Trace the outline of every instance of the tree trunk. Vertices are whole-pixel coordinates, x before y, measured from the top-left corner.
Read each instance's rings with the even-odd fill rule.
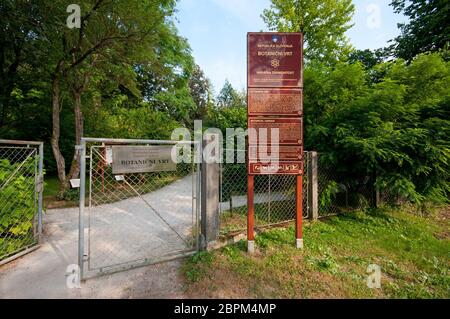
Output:
[[[83,135],[83,117],[81,107],[81,92],[77,90],[73,90],[74,106],[75,130],[76,145],[81,145],[81,138]],[[69,179],[73,179],[78,177],[80,169],[80,154],[78,150],[75,150],[74,156],[72,161],[71,166],[69,173]]]
[[[60,133],[60,109],[61,105],[60,98],[60,84],[59,80],[58,75],[54,75],[52,83],[52,131],[51,144],[54,157],[56,162],[58,177],[60,183],[59,188],[61,194],[68,189],[68,184],[66,179],[65,166],[65,161],[63,156],[60,151],[59,143]]]

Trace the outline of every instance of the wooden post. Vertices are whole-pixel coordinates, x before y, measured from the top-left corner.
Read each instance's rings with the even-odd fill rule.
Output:
[[[297,248],[302,249],[303,247],[302,226],[303,205],[302,198],[302,190],[303,176],[301,175],[297,175],[296,178],[296,232],[296,244]]]
[[[248,175],[248,180],[247,203],[248,207],[247,226],[248,252],[250,253],[254,253],[255,248],[254,241],[254,176],[252,175]]]

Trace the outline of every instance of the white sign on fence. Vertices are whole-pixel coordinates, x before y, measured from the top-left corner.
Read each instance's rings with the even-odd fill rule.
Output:
[[[172,145],[153,145],[151,146],[112,146],[112,168],[113,174],[136,173],[168,171],[176,171],[176,163],[172,160],[171,151],[174,146]]]

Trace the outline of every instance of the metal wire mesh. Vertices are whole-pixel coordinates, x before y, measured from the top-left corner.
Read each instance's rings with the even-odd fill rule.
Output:
[[[374,184],[370,177],[364,176],[350,176],[346,174],[338,172],[335,166],[329,164],[321,160],[321,155],[319,152],[318,157],[318,190],[319,194],[318,199],[319,217],[323,217],[338,214],[345,211],[352,211],[369,207],[374,205]]]
[[[88,255],[87,260],[88,270],[98,270],[107,272],[117,267],[131,267],[140,263],[149,263],[165,256],[169,256],[175,253],[194,249],[197,244],[197,238],[198,224],[196,211],[197,177],[196,165],[192,163],[179,163],[174,170],[140,173],[113,174],[109,152],[112,146],[102,145],[91,145],[87,161],[88,171],[87,182],[89,183],[87,200],[88,208]]]
[[[17,253],[38,243],[38,199],[36,187],[38,175],[38,146],[28,146],[8,145],[0,144],[0,261],[12,256]]]
[[[326,162],[320,153],[317,156],[317,197],[318,217],[326,217],[348,211],[352,211],[374,206],[376,199],[373,179],[367,176],[349,176],[338,171],[335,166]],[[283,175],[260,175],[255,177],[254,195],[255,205],[255,227],[262,227],[289,221],[295,219],[295,187],[296,183],[295,176]],[[221,168],[221,182],[220,211],[221,233],[226,234],[245,230],[247,223],[247,163],[235,164],[222,163]],[[309,191],[312,189],[309,179],[312,168],[309,152],[304,152],[303,197],[303,219],[312,217]],[[378,198],[379,202],[393,203],[399,199],[383,190]]]
[[[378,199],[379,203],[381,203],[391,205],[396,205],[401,203],[402,201],[407,202],[406,200],[405,200],[398,196],[400,195],[394,193],[389,190],[385,189],[383,189],[379,191]]]
[[[294,220],[296,216],[296,203],[295,199],[296,185],[296,177],[292,175],[256,175],[254,182],[255,227],[265,227]],[[247,220],[247,163],[222,163],[221,168],[220,191],[220,225],[221,233],[224,234],[246,230]],[[307,198],[307,174],[308,164],[305,159],[304,165],[303,192],[303,216],[305,219],[308,215]]]

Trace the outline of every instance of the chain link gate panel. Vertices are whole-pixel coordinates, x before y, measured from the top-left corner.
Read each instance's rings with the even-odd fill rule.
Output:
[[[0,265],[8,262],[36,248],[39,241],[42,230],[42,203],[43,181],[43,143],[39,142],[0,140]]]
[[[80,208],[80,239],[79,252],[83,278],[95,275],[123,270],[188,255],[198,250],[199,212],[199,165],[193,162],[194,142],[183,142],[183,146],[175,141],[83,139],[81,154],[86,153],[85,162],[81,161]],[[187,161],[175,164],[173,170],[166,171],[113,173],[113,152],[118,152],[118,146],[132,147],[130,149],[144,151],[160,146],[177,147],[188,147],[190,154]],[[87,197],[83,197],[85,185]]]

